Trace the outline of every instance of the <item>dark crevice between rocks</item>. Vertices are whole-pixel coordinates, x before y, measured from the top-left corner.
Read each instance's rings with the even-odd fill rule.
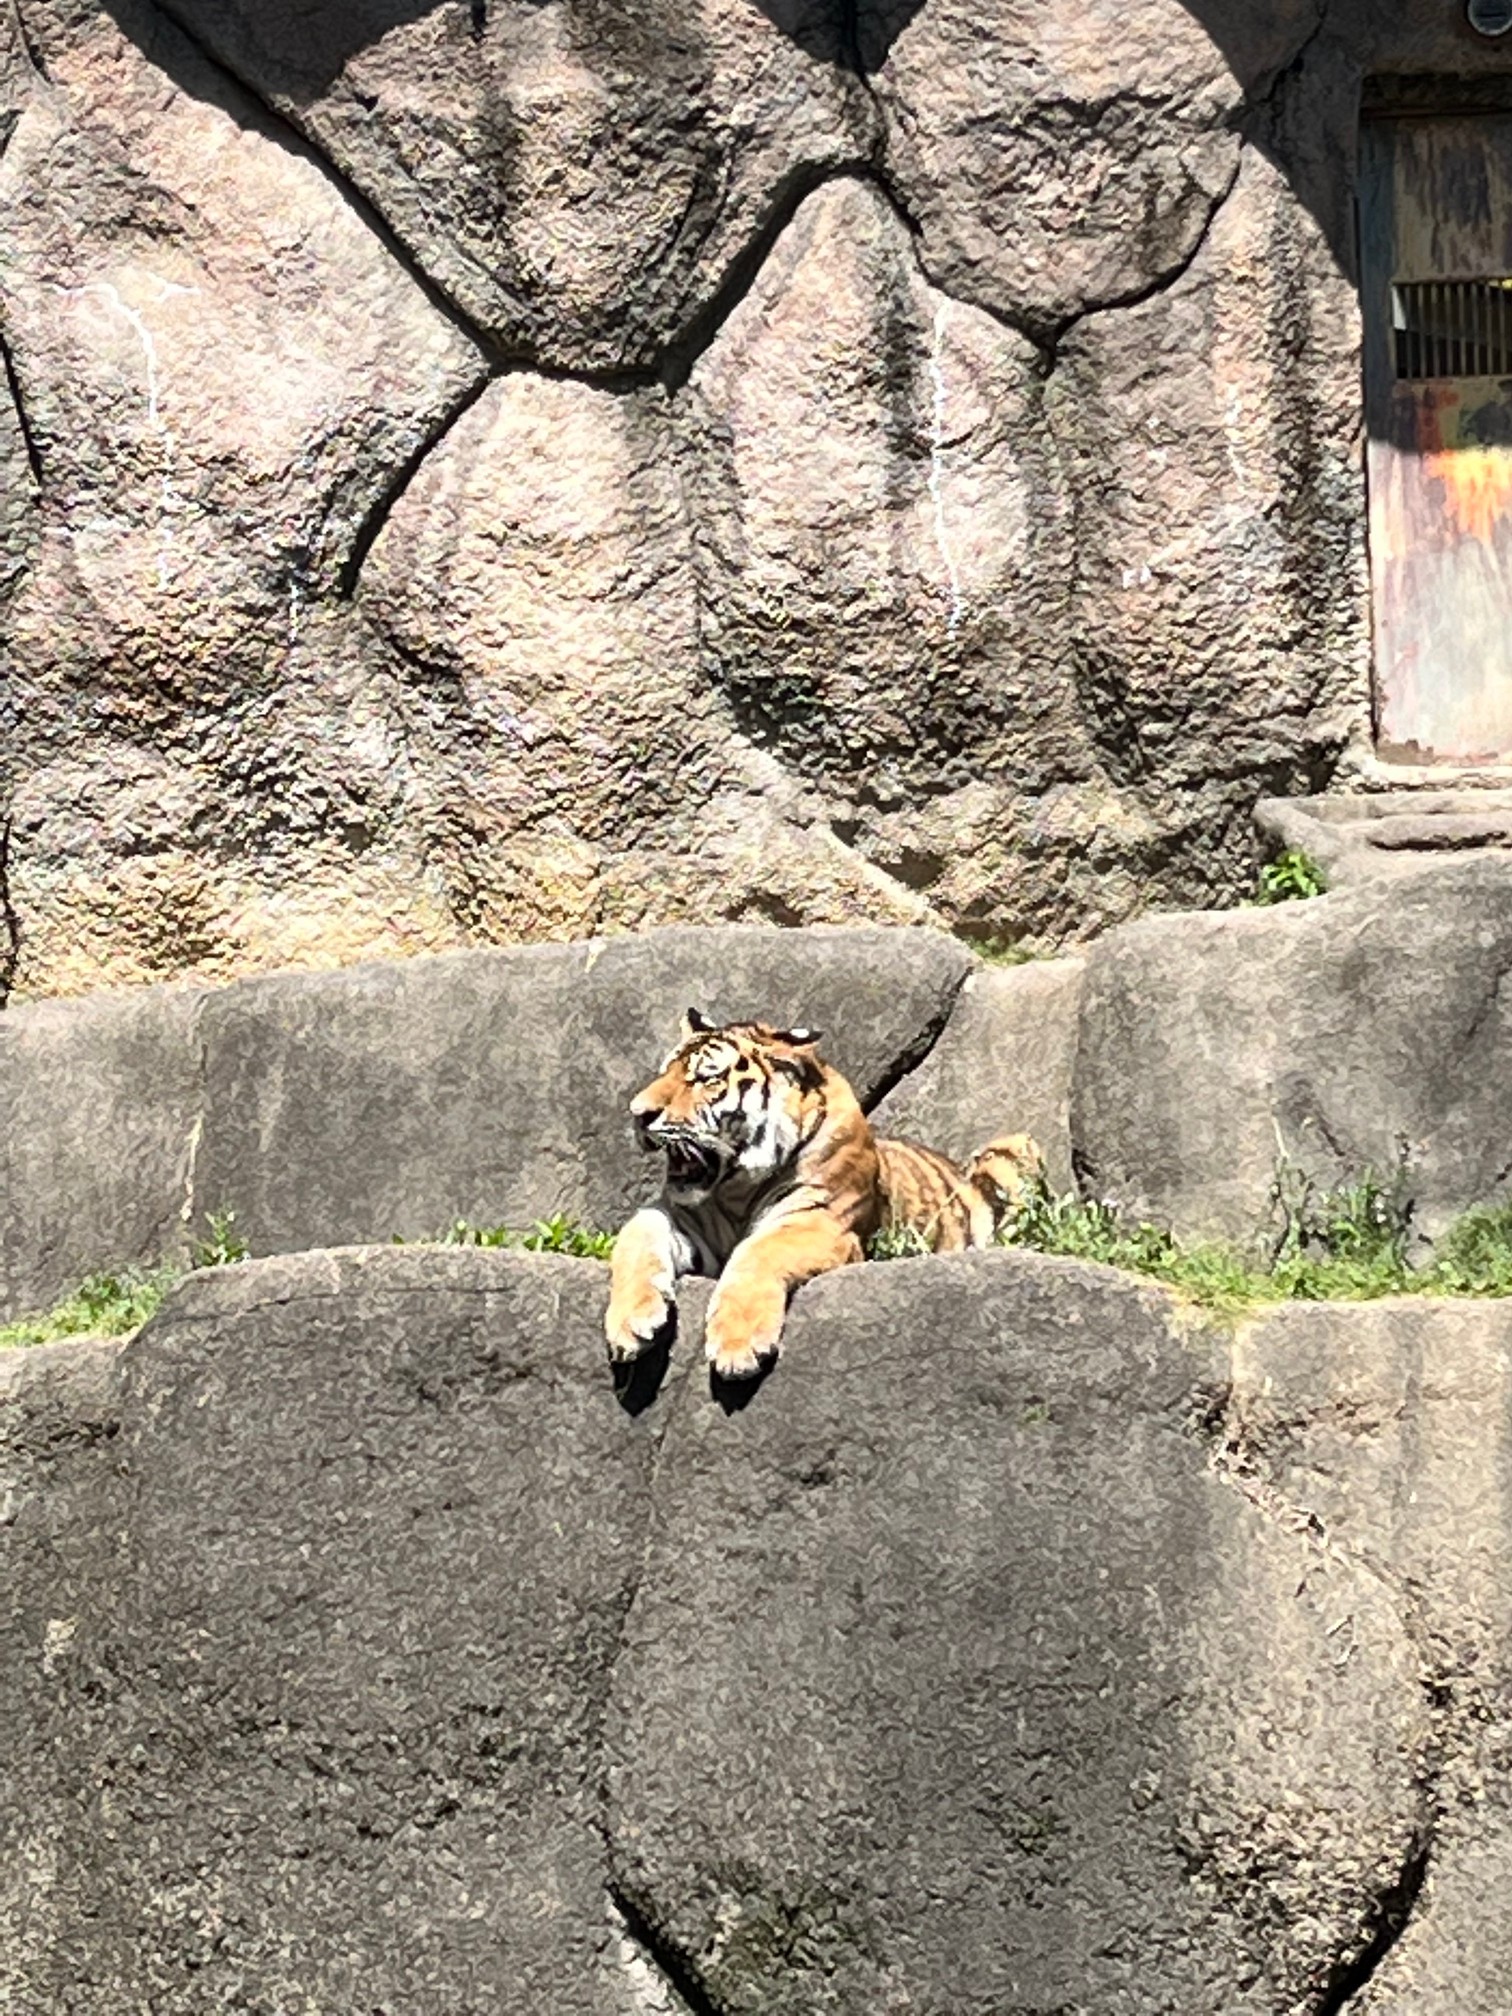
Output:
[[[43,487],[43,466],[37,441],[29,421],[13,356],[8,341],[0,333],[0,368],[3,372],[34,484],[39,494]]]
[[[38,49],[28,30],[19,0],[9,0],[9,11],[21,51],[34,74],[42,83],[49,85],[52,81]]]
[[[918,1068],[932,1052],[950,1023],[971,968],[954,982],[948,999],[907,1047],[897,1055],[861,1101],[863,1111],[869,1114],[906,1078]]]
[[[1424,1833],[1415,1840],[1395,1882],[1376,1899],[1369,1920],[1369,1937],[1359,1953],[1336,1964],[1315,2007],[1314,2016],[1339,2016],[1371,1982],[1408,1928],[1418,1904],[1430,1869],[1433,1844],[1432,1833]]]
[[[1203,222],[1190,248],[1178,261],[1138,287],[1085,305],[1075,314],[1038,326],[1038,335],[1033,335],[1034,325],[1029,324],[1032,339],[1038,341],[1047,358],[1047,375],[1059,362],[1062,345],[1081,323],[1098,315],[1137,308],[1167,292],[1185,278],[1206,247],[1218,218],[1235,191],[1244,165],[1246,143],[1241,137],[1231,172],[1210,203]]]
[[[8,814],[0,822],[0,1011],[8,1005],[19,964],[21,941],[20,923],[12,901],[10,886],[11,854],[13,827],[12,817]]]
[[[824,186],[850,178],[885,186],[875,162],[859,158],[849,162],[823,165],[801,163],[780,180],[761,223],[734,256],[717,286],[678,336],[666,343],[659,364],[631,377],[645,384],[658,383],[671,394],[685,386],[694,368],[754,286],[771,252],[805,200]]]
[[[663,1982],[692,2016],[726,2016],[726,2012],[712,1997],[676,1947],[662,1936],[652,1921],[618,1881],[611,1878],[607,1886],[610,1901],[623,1922],[629,1936],[642,1951]]]
[[[356,590],[368,555],[427,459],[473,408],[500,374],[487,370],[477,378],[427,432],[409,455],[390,471],[387,481],[365,513],[338,574],[338,593],[341,599],[350,601]]]

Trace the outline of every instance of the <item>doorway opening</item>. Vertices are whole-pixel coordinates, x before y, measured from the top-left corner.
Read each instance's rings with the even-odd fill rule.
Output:
[[[1471,85],[1391,79],[1367,94],[1361,137],[1360,231],[1377,752],[1384,761],[1457,767],[1512,764],[1512,80],[1512,75]]]

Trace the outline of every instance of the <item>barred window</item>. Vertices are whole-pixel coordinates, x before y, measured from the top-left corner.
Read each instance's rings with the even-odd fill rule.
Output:
[[[1486,279],[1397,283],[1392,288],[1396,377],[1408,380],[1512,376],[1512,276]]]

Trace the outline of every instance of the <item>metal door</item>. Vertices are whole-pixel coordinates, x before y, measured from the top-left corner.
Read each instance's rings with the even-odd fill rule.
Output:
[[[1382,757],[1412,762],[1473,764],[1512,760],[1512,113],[1380,120],[1362,129],[1361,225],[1371,557],[1375,626],[1377,742]]]

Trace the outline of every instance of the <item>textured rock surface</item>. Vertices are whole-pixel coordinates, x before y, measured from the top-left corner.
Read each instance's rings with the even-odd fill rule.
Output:
[[[1419,1230],[1431,1236],[1470,1205],[1506,1201],[1512,1104],[1512,1027],[1504,982],[1512,957],[1512,880],[1498,861],[1481,861],[1422,877],[1259,910],[1145,920],[1113,934],[1087,956],[1072,1123],[1080,1174],[1089,1190],[1192,1233],[1247,1237],[1266,1223],[1269,1187],[1283,1162],[1327,1189],[1372,1168],[1384,1178],[1402,1168]]]
[[[658,1961],[708,2010],[916,2010],[1266,2011],[1314,2008],[1364,1947],[1421,1833],[1430,1723],[1399,1591],[1211,1464],[1205,1425],[1228,1379],[1227,1348],[1173,1322],[1171,1304],[1104,1271],[1005,1254],[850,1270],[799,1295],[782,1368],[741,1414],[724,1415],[697,1376],[674,1381],[638,1420],[616,1408],[597,1334],[604,1270],[567,1260],[391,1249],[285,1257],[195,1279],[125,1350],[47,1352],[0,1366],[8,1450],[32,1466],[0,1529],[16,1625],[1,1636],[0,1994],[19,2016],[294,2005],[675,2013]]]
[[[1317,22],[1316,0],[1285,0],[1252,9],[1227,48],[1203,29],[1201,6],[1151,0],[1132,10],[1109,0],[1051,0],[1049,5],[1006,0],[986,9],[967,0],[881,0],[862,8],[861,47],[888,118],[889,162],[913,214],[921,221],[924,262],[940,284],[1005,316],[1050,332],[1086,310],[1145,294],[1187,265],[1235,176],[1241,147],[1235,126],[1250,92],[1260,92],[1293,57]]]
[[[1323,1533],[1333,1550],[1386,1578],[1412,1622],[1438,1724],[1430,1816],[1409,1924],[1365,1990],[1349,2007],[1369,2016],[1438,2016],[1505,2003],[1512,1980],[1512,1934],[1502,1914],[1485,1907],[1512,1882],[1512,1610],[1504,1569],[1510,1540],[1505,1433],[1512,1402],[1512,1316],[1504,1306],[1442,1304],[1333,1311],[1291,1307],[1247,1328],[1236,1349],[1229,1423],[1232,1459],[1250,1483]]]
[[[700,917],[931,922],[1044,951],[1148,905],[1230,899],[1250,882],[1254,798],[1316,788],[1370,736],[1351,203],[1360,72],[1494,68],[1452,6],[1387,21],[1363,0],[1046,5],[621,0],[110,0],[17,0],[0,29],[0,819],[10,819],[0,972],[31,995],[194,972],[214,976]]]
[[[926,1058],[876,1108],[871,1117],[879,1130],[920,1140],[964,1160],[997,1134],[1028,1131],[1044,1150],[1049,1179],[1059,1192],[1071,1189],[1073,1177],[1069,1120],[1084,962],[1068,958],[1003,969],[982,968],[968,976],[943,1033]]]
[[[160,989],[75,1003],[39,1003],[0,1016],[0,1318],[49,1305],[88,1272],[108,1265],[180,1254],[188,1237],[196,1123],[202,1104],[197,995]]]

